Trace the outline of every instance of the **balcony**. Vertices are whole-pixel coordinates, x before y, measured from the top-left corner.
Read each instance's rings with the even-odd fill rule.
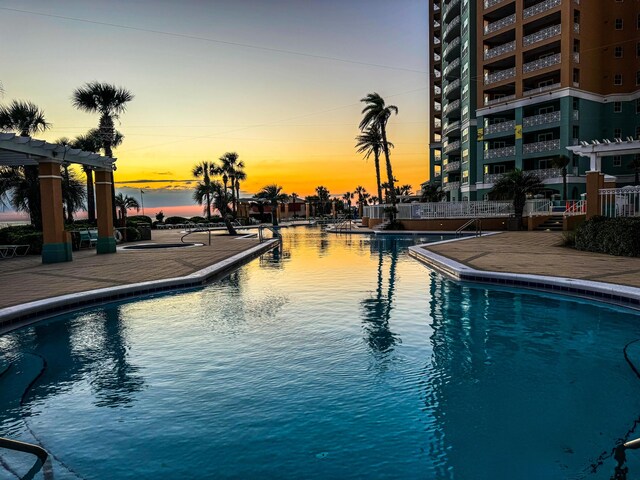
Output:
[[[459,6],[460,2],[460,0],[453,0],[446,5],[443,11],[443,15],[445,20],[446,20],[449,14],[454,8]]]
[[[484,128],[484,135],[499,133],[504,132],[514,132],[515,128],[515,120],[509,120],[511,121],[506,121],[499,123],[491,124]]]
[[[434,96],[436,97],[440,97],[442,94],[442,90],[440,86],[434,85]]]
[[[532,143],[524,144],[523,147],[523,154],[527,154],[545,152],[554,151],[560,149],[560,142],[559,138],[554,140],[551,140]]]
[[[515,156],[515,146],[509,146],[507,147],[497,148],[493,149],[489,149],[485,151],[484,156],[485,159],[490,159],[508,157]]]
[[[523,46],[528,46],[547,39],[557,36],[561,34],[561,25],[555,25],[543,29],[539,31],[529,35],[523,37]]]
[[[546,0],[523,10],[523,18],[526,19],[552,9],[561,5],[561,0]]]
[[[453,82],[449,84],[445,87],[443,92],[444,92],[445,97],[450,98],[454,96],[455,95],[448,95],[455,92],[459,98],[460,92],[459,93],[460,87],[460,83],[461,85],[460,79],[458,79]]]
[[[553,84],[547,85],[540,87],[528,90],[526,90],[525,94],[528,95],[533,95],[541,93],[547,91],[557,89],[561,87],[561,83],[555,83]]]
[[[444,192],[450,191],[459,190],[460,186],[460,182],[458,181],[454,181],[456,182],[449,182],[444,184],[443,189]]]
[[[449,63],[445,68],[443,72],[445,78],[457,68],[460,66],[460,59],[456,58],[453,62]],[[455,76],[459,78],[459,74]]]
[[[485,106],[489,106],[494,105],[500,103],[507,102],[515,99],[516,98],[515,94],[510,94],[512,95],[506,95],[502,97],[491,99],[485,99],[484,104]]]
[[[573,52],[572,54],[573,62],[577,64],[580,63],[580,53],[578,52]]]
[[[484,84],[488,85],[500,82],[509,79],[514,78],[516,73],[514,67],[507,69],[498,71],[491,74],[485,74],[484,80]]]
[[[452,22],[448,24],[447,28],[444,30],[443,37],[445,39],[447,39],[450,33],[454,31],[460,24],[460,16],[458,16],[454,18]]]
[[[554,112],[532,116],[523,118],[523,127],[529,127],[554,123],[560,122],[561,118],[561,112],[559,111]]]
[[[576,22],[575,24],[574,22],[574,32],[575,34],[579,34],[580,32],[580,24]]]
[[[503,173],[495,173],[491,174],[484,174],[483,179],[483,183],[486,184],[494,184],[505,174]]]
[[[484,0],[484,8],[487,9],[491,8],[492,7],[505,1],[506,0]]]
[[[443,110],[443,115],[447,115],[452,112],[460,108],[460,101],[459,99],[452,102],[448,103],[446,107]]]
[[[434,111],[437,112],[441,112],[442,109],[441,104],[436,102],[435,104],[434,102]]]
[[[484,34],[487,35],[494,32],[498,31],[510,25],[515,24],[516,20],[516,16],[517,15],[513,14],[496,21],[488,24],[484,26]]]
[[[461,146],[461,141],[457,140],[453,142],[448,142],[444,147],[444,153],[447,154],[459,150]]]
[[[523,64],[523,73],[528,73],[547,68],[551,66],[558,65],[561,63],[561,54],[557,53],[534,61]]]
[[[460,44],[460,39],[461,38],[457,37],[449,43],[445,49],[444,48],[443,54],[442,56],[446,59],[447,59],[449,54],[453,52]]]
[[[461,162],[459,161],[453,161],[455,162],[450,162],[443,166],[443,170],[448,173],[459,171],[461,166]]]
[[[549,168],[545,169],[528,170],[525,172],[529,173],[534,174],[542,181],[549,179],[558,178],[562,178],[562,169],[556,168]],[[571,172],[567,172],[568,174]]]
[[[516,42],[512,41],[484,51],[484,59],[487,60],[503,55],[503,54],[515,51],[516,46]]]
[[[442,133],[445,135],[449,135],[448,134],[457,130],[460,130],[461,126],[461,125],[460,121],[455,121],[453,122],[449,122],[445,123],[443,129]]]

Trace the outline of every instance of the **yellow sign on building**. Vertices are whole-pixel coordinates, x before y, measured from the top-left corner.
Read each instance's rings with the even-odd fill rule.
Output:
[[[515,128],[515,138],[518,139],[522,139],[522,125],[516,125]]]
[[[477,141],[481,141],[483,140],[483,136],[484,130],[483,128],[478,128],[477,131]]]

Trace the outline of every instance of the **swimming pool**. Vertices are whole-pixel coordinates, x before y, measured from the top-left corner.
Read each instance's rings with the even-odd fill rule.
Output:
[[[283,250],[261,256],[224,279],[203,288],[92,309],[47,321],[0,337],[0,368],[12,366],[0,379],[0,435],[40,443],[54,455],[54,478],[223,478],[542,479],[611,477],[614,463],[608,456],[594,474],[589,467],[628,433],[640,415],[640,382],[624,359],[622,348],[640,336],[640,315],[627,310],[576,299],[448,281],[407,256],[407,246],[441,237],[338,236],[313,228],[284,229]],[[26,460],[3,453],[4,462],[14,469],[27,465]],[[630,472],[640,472],[640,454],[629,453]],[[640,342],[628,346],[628,355],[640,365]],[[0,478],[14,478],[0,464]],[[38,379],[21,399],[31,380]]]

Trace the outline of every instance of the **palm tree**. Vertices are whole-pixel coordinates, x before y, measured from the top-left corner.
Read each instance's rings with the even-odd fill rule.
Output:
[[[0,107],[0,130],[5,131],[12,131],[23,137],[31,136],[39,132],[43,132],[52,126],[45,120],[45,112],[31,102],[15,100],[5,107]],[[28,196],[25,200],[27,203],[31,222],[37,230],[42,230],[42,216],[40,192],[37,166],[25,166],[17,168],[22,169],[26,181],[30,183],[33,188],[30,188],[24,192]]]
[[[289,196],[293,205],[294,205],[294,208],[296,208],[295,205],[298,198],[299,197],[297,193],[293,192],[295,193],[291,193]],[[294,214],[293,215],[294,219],[298,216],[296,212],[298,210],[294,210]]]
[[[408,184],[406,184],[399,187],[395,187],[396,195],[401,196],[411,195],[412,186]]]
[[[347,192],[342,196],[343,206],[346,201],[348,208],[348,213],[350,219],[351,217],[351,201],[353,198],[353,193],[351,192]]]
[[[362,111],[363,117],[358,127],[363,131],[367,128],[372,127],[376,127],[379,131],[382,138],[382,146],[385,157],[388,182],[390,186],[391,202],[395,208],[396,202],[394,179],[390,159],[386,128],[390,116],[394,113],[397,115],[398,111],[397,107],[393,105],[386,105],[384,99],[378,94],[374,92],[367,95],[365,98],[361,99],[366,105]],[[391,219],[393,220],[395,214],[391,213]]]
[[[193,198],[199,206],[204,204],[203,212],[209,222],[211,219],[211,202],[218,193],[218,186],[222,189],[222,185],[218,182],[214,181],[213,182],[209,181],[205,182],[198,182],[198,183],[193,194]]]
[[[278,226],[277,214],[277,210],[280,204],[288,199],[288,195],[282,192],[282,187],[276,184],[270,184],[262,188],[255,196],[258,199],[262,199],[267,201],[270,203],[272,210],[272,222],[273,226]]]
[[[79,110],[91,113],[100,113],[98,129],[104,153],[108,157],[113,157],[112,149],[115,145],[117,141],[116,132],[114,122],[121,114],[125,112],[127,103],[134,99],[134,95],[129,91],[122,87],[117,87],[111,84],[94,81],[87,83],[82,87],[75,90],[72,95],[72,105]],[[113,203],[113,215],[114,223],[116,222],[115,189],[112,170],[111,175],[111,184]]]
[[[636,185],[640,185],[640,155],[635,155],[632,161],[628,164],[628,168],[633,170],[634,172],[634,184]]]
[[[133,197],[120,193],[115,196],[115,206],[119,209],[122,220],[123,226],[126,226],[126,221],[127,211],[130,209],[140,210],[140,206],[137,200]]]
[[[568,156],[564,155],[558,155],[552,159],[552,164],[554,168],[561,169],[561,173],[563,181],[563,192],[562,199],[566,201],[567,199],[567,168],[571,160]]]
[[[371,195],[370,200],[373,205],[379,204],[380,202],[381,197],[376,196],[372,196]]]
[[[376,172],[376,183],[378,195],[378,198],[382,198],[380,167],[379,156],[380,158],[380,152],[383,151],[383,143],[379,128],[373,125],[369,127],[361,134],[356,137],[356,147],[358,153],[363,153],[365,159],[368,159],[373,153]],[[394,146],[390,141],[388,145],[390,148]]]
[[[358,202],[357,200],[358,208],[358,213],[359,217],[363,217],[363,208],[365,200],[369,197],[369,195],[364,187],[360,185],[358,185],[354,191],[353,193],[358,196]]]
[[[96,134],[97,130],[90,130],[87,134],[77,136],[71,143],[72,148],[76,148],[84,151],[96,153],[99,152],[102,147],[101,142]],[[89,166],[83,165],[82,168],[86,178],[87,210],[88,221],[95,224],[96,218],[95,200],[93,178],[93,168]]]
[[[420,202],[439,202],[446,198],[446,193],[437,185],[431,183],[423,185],[421,195]]]
[[[202,178],[202,182],[196,186],[196,191],[194,194],[194,198],[201,206],[203,198],[206,201],[206,206],[204,212],[208,221],[211,221],[211,200],[213,197],[214,190],[212,188],[211,176],[217,174],[218,168],[213,162],[203,161],[194,166],[192,169],[192,175],[196,178]],[[201,201],[197,201],[199,197]],[[222,214],[226,213],[221,211]]]
[[[538,176],[533,173],[524,171],[520,169],[516,169],[502,175],[495,183],[492,189],[489,193],[489,198],[493,200],[513,200],[514,211],[519,230],[522,225],[522,220],[523,212],[526,202],[527,195],[534,195],[544,189],[544,185]]]
[[[318,199],[318,203],[321,210],[321,214],[326,214],[326,206],[330,201],[330,194],[329,190],[325,187],[321,185],[321,186],[316,187],[315,191],[316,191]]]
[[[236,179],[246,179],[246,175],[244,172],[244,163],[239,160],[239,155],[235,152],[227,152],[219,158],[223,175],[223,179],[225,190],[226,190],[227,181],[230,181],[232,196],[232,205],[234,216],[236,212],[236,192],[235,194]]]
[[[246,180],[247,176],[244,170],[238,167],[235,171],[235,192],[236,190],[235,197],[235,207],[234,214],[237,214],[238,207],[240,199],[239,194],[240,182]]]
[[[64,180],[62,186],[62,192],[63,202],[66,206],[67,220],[70,223],[74,221],[73,214],[78,211],[84,210],[87,197],[87,193],[84,185],[82,181],[78,179],[75,172],[63,166],[63,170]]]

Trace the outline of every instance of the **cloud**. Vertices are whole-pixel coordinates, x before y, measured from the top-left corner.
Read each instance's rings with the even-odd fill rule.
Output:
[[[113,183],[120,184],[128,184],[151,183],[185,183],[190,184],[192,181],[192,179],[180,180],[175,180],[169,179],[165,180],[159,179],[135,179],[137,180],[117,181]]]

